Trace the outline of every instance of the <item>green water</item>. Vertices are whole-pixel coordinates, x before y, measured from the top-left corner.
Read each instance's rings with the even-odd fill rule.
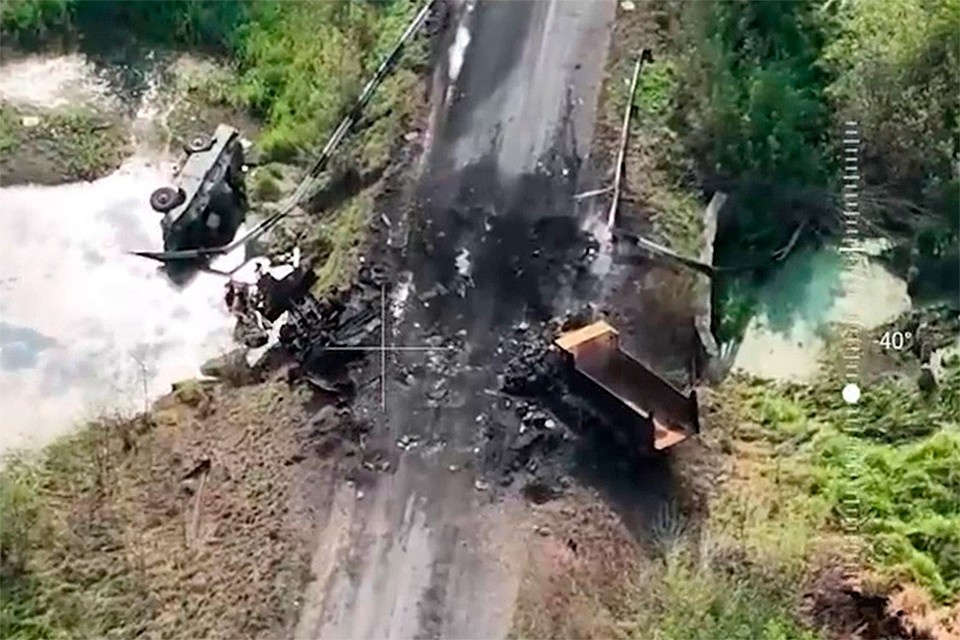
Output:
[[[809,380],[818,374],[820,361],[825,354],[826,344],[825,337],[831,326],[841,322],[854,322],[865,328],[873,328],[891,320],[911,307],[904,281],[891,274],[875,261],[866,258],[849,267],[835,248],[808,249],[795,252],[775,275],[752,293],[756,301],[755,314],[748,324],[733,364],[734,368],[762,377],[783,380]]]

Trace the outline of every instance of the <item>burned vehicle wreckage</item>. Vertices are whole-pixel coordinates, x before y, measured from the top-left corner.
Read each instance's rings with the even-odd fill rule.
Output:
[[[228,281],[226,300],[237,321],[235,339],[249,350],[267,347],[292,358],[297,364],[287,371],[291,380],[301,377],[323,391],[349,396],[354,389],[348,365],[361,359],[370,345],[379,339],[382,320],[376,308],[381,295],[382,274],[375,269],[363,268],[353,286],[339,295],[320,299],[310,292],[318,278],[310,260],[295,265],[280,277],[266,271],[262,272],[254,285]]]
[[[186,156],[175,171],[173,185],[157,188],[149,197],[150,207],[162,215],[163,251],[139,251],[134,254],[162,262],[173,281],[184,279],[191,272],[204,265],[209,257],[227,252],[247,239],[230,244],[246,217],[248,204],[244,180],[245,162],[239,131],[232,126],[219,124],[212,135],[198,136],[183,146]]]
[[[256,283],[234,281],[235,272],[225,273],[210,268],[209,260],[243,245],[307,202],[332,154],[356,122],[380,81],[389,72],[404,43],[426,19],[429,2],[376,72],[293,193],[276,210],[235,239],[247,216],[248,202],[244,181],[246,165],[239,130],[223,123],[209,136],[198,137],[185,145],[186,157],[174,175],[173,185],[159,188],[150,197],[151,208],[162,214],[163,251],[142,251],[135,254],[159,261],[174,282],[185,280],[202,268],[228,277],[226,300],[237,321],[236,340],[249,349],[285,354],[284,361],[296,360],[288,375],[346,399],[355,395],[358,385],[352,379],[359,361],[379,343],[381,352],[381,385],[386,389],[385,333],[388,268],[365,263],[349,289],[321,299],[311,294],[319,277],[309,259],[300,264],[298,250],[290,270],[258,268]],[[507,362],[495,395],[529,399],[528,406],[538,405],[568,425],[596,425],[625,449],[641,457],[661,454],[700,432],[696,393],[681,391],[621,348],[618,331],[597,317],[575,326],[555,327],[542,324],[543,335],[518,339],[523,356]],[[520,431],[526,441],[538,436],[538,430]],[[554,418],[542,420],[543,429],[553,431]]]
[[[596,427],[607,433],[630,457],[641,458],[663,454],[701,431],[696,391],[682,391],[621,347],[618,330],[602,319],[561,328],[545,325],[540,335],[529,334],[513,338],[523,355],[507,362],[499,389],[516,398],[531,398],[567,424]],[[348,365],[363,358],[366,351],[382,337],[381,299],[385,274],[375,267],[364,266],[353,286],[336,297],[319,300],[309,292],[317,278],[309,264],[299,265],[280,279],[264,273],[257,283],[255,295],[257,312],[269,323],[282,322],[278,329],[279,347],[298,362],[289,373],[327,392],[351,396],[356,389]]]

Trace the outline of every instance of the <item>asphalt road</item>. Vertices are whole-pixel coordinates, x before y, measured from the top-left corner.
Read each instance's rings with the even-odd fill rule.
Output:
[[[341,486],[319,540],[313,566],[315,579],[306,596],[296,636],[306,638],[496,638],[507,634],[524,561],[523,536],[517,529],[517,504],[491,500],[474,486],[478,420],[490,399],[482,392],[495,384],[497,336],[525,317],[550,314],[564,294],[558,273],[582,223],[571,202],[589,143],[616,2],[592,0],[490,1],[458,5],[460,36],[462,67],[449,60],[440,68],[436,112],[408,245],[401,253],[398,280],[409,279],[409,287],[394,285],[389,342],[406,345],[438,345],[452,348],[427,352],[397,352],[389,354],[385,412],[374,384],[354,409],[375,423],[380,439],[390,445],[406,436],[417,443],[401,454],[395,473],[380,474],[369,483]]]

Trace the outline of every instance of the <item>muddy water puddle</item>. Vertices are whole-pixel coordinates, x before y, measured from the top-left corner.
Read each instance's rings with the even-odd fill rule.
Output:
[[[224,279],[203,273],[182,290],[175,288],[157,268],[157,264],[128,254],[130,250],[159,247],[162,243],[157,215],[148,207],[147,194],[165,182],[168,167],[135,158],[111,175],[93,182],[48,187],[24,186],[0,189],[0,399],[2,450],[42,443],[70,429],[76,422],[106,410],[141,409],[145,401],[169,390],[171,382],[196,375],[199,363],[229,348],[232,324],[222,302]],[[238,256],[226,256],[218,267],[227,268],[238,263]]]
[[[846,268],[840,254],[833,248],[798,251],[757,294],[758,310],[748,325],[733,362],[733,368],[764,378],[780,380],[807,381],[816,377],[827,348],[826,333],[838,323],[853,322],[866,329],[874,328],[892,320],[911,307],[906,282],[890,273],[870,257],[861,260],[855,268]],[[877,254],[883,247],[875,243],[867,249],[870,254]]]
[[[129,255],[131,251],[162,247],[159,217],[147,204],[151,190],[168,183],[174,166],[165,149],[152,149],[144,142],[152,126],[162,126],[169,111],[157,89],[161,71],[148,55],[139,64],[96,65],[80,54],[56,56],[33,55],[6,59],[0,67],[0,101],[10,105],[47,109],[80,106],[115,112],[128,120],[137,156],[126,160],[118,170],[98,180],[50,186],[25,185],[0,188],[0,416],[0,453],[44,444],[86,419],[105,412],[141,410],[149,400],[168,391],[172,382],[197,375],[200,363],[231,348],[232,321],[223,304],[224,279],[204,273],[181,289],[172,285],[153,262]],[[243,261],[239,253],[221,258],[215,266],[227,270]]]

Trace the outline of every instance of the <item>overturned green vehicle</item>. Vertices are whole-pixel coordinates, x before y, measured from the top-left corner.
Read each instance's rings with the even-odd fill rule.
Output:
[[[158,188],[150,195],[150,206],[164,216],[161,222],[165,252],[180,252],[185,250],[217,247],[228,244],[245,218],[247,207],[247,199],[244,182],[244,156],[238,129],[221,123],[212,135],[196,137],[185,145],[186,158],[175,175],[175,185]]]

